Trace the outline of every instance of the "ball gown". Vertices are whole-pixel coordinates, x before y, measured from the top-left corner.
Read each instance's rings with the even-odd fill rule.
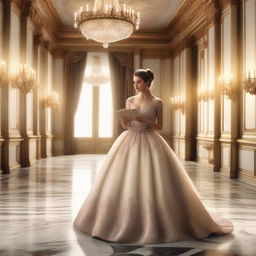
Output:
[[[110,149],[89,193],[75,219],[74,226],[81,231],[94,237],[109,241],[124,243],[157,243],[172,242],[192,238],[202,239],[207,237],[211,234],[224,235],[233,232],[233,225],[229,220],[213,215],[207,211],[200,199],[198,192],[174,152],[160,134],[150,127],[137,121],[132,121],[130,127],[117,138]],[[139,113],[152,120],[156,120],[157,110],[161,102],[155,99],[148,104],[138,109]],[[130,107],[136,108],[136,105]]]

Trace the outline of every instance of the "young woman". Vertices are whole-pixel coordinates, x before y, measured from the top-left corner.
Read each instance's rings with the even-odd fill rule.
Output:
[[[192,238],[205,238],[211,234],[223,235],[233,232],[233,224],[229,221],[212,215],[205,209],[193,184],[175,154],[166,142],[156,130],[161,130],[163,125],[163,104],[161,100],[150,93],[150,86],[154,78],[154,73],[150,70],[139,69],[134,72],[134,86],[138,94],[127,99],[126,108],[131,109],[136,108],[140,114],[135,121],[130,122],[125,119],[121,119],[121,125],[127,130],[122,133],[113,144],[89,194],[79,212],[74,222],[75,226],[80,230],[94,237],[122,243],[157,243],[170,242]]]

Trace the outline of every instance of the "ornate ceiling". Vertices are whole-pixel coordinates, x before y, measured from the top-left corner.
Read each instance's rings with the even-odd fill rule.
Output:
[[[185,0],[120,0],[120,4],[126,4],[136,10],[140,12],[141,16],[141,20],[142,20],[140,28],[144,30],[145,29],[161,29],[167,27],[167,26],[184,1]],[[73,27],[73,13],[78,10],[80,6],[84,6],[88,3],[91,3],[95,0],[51,0],[56,10],[64,25],[70,28]]]

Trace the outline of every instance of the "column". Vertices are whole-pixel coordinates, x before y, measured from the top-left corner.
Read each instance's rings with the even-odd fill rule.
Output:
[[[34,36],[34,46],[33,50],[34,52],[33,57],[34,55],[33,61],[33,65],[36,71],[38,87],[34,90],[33,97],[33,132],[36,137],[36,159],[40,159],[41,157],[41,144],[40,123],[40,104],[41,106],[40,99],[40,89],[41,85],[40,82],[42,79],[43,74],[42,73],[43,69],[42,65],[42,55],[43,39],[41,34],[38,34]]]
[[[53,129],[53,155],[64,155],[64,128],[65,130],[64,119],[65,113],[63,104],[65,95],[64,66],[64,64],[65,52],[61,51],[56,51],[53,53],[54,59],[54,78],[53,89],[57,94],[58,92],[60,102],[60,106],[57,110],[53,111],[52,119]]]
[[[36,138],[33,132],[33,90],[27,93],[20,91],[20,129],[23,140],[21,144],[21,163],[22,167],[26,167],[30,166],[32,162],[36,161]],[[33,26],[31,22],[29,17],[30,13],[30,9],[33,3],[29,1],[30,2],[26,2],[22,5],[21,14],[21,63],[25,64],[29,67],[33,68]]]
[[[19,90],[16,88],[12,88],[12,82],[8,81],[2,85],[2,115],[1,119],[2,123],[2,133],[4,140],[2,154],[2,161],[1,165],[4,173],[10,173],[10,170],[16,167],[20,167],[20,148],[22,139],[20,134],[19,125],[20,127],[19,110]],[[16,5],[12,1],[7,0],[3,1],[2,0],[3,8],[3,57],[6,61],[8,70],[10,75],[16,75],[18,69],[20,61],[20,12]]]
[[[238,173],[238,151],[237,142],[239,123],[239,101],[237,67],[238,49],[237,45],[238,39],[238,33],[237,26],[238,28],[237,9],[237,2],[233,1],[227,1],[228,4],[224,6],[222,13],[221,34],[222,35],[221,42],[221,74],[225,82],[224,85],[230,88],[231,97],[224,95],[221,96],[221,135],[220,139],[221,149],[221,166],[220,171],[231,178],[236,178]]]

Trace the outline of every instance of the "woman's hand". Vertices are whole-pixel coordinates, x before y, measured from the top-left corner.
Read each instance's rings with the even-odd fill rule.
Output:
[[[119,119],[121,124],[124,129],[128,129],[131,125],[131,122],[128,120],[124,118],[121,118]]]
[[[137,118],[136,116],[136,121],[143,123],[145,123],[146,119],[142,116],[138,116]]]

